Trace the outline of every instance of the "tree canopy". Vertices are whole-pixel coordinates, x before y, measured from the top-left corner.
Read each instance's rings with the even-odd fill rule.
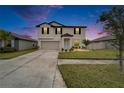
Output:
[[[104,23],[104,31],[105,31],[110,35],[114,36],[115,39],[111,40],[112,44],[112,45],[116,47],[117,50],[118,48],[118,57],[120,61],[120,70],[122,71],[123,64],[122,59],[122,54],[124,46],[124,6],[117,6],[115,7],[114,7],[110,10],[102,13],[99,18],[98,21]]]

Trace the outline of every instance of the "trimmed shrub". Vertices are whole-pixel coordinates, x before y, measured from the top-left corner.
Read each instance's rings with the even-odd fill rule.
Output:
[[[67,52],[67,49],[65,49],[65,52]]]
[[[64,49],[64,48],[62,48],[61,50],[63,53]]]
[[[17,50],[14,48],[10,48],[6,47],[8,48],[0,48],[0,53],[4,53],[15,52]]]
[[[69,48],[69,51],[73,51],[74,50],[73,46],[70,50]]]

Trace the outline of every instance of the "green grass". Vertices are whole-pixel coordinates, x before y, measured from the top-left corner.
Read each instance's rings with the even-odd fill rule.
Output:
[[[36,51],[38,49],[29,49],[27,50],[19,51],[8,53],[0,53],[0,59],[9,59],[17,57],[28,53]]]
[[[76,59],[89,58],[102,58],[106,59],[111,58],[111,59],[116,58],[117,51],[113,50],[103,49],[99,50],[95,50],[85,51],[79,51],[65,52],[60,52],[58,56],[59,59]]]
[[[112,64],[106,65],[108,64],[101,64],[103,65],[97,64],[98,65],[92,64],[67,64],[65,65],[59,65],[60,73],[61,71],[64,80],[67,86],[67,87],[74,88],[120,88],[120,87],[124,88],[124,70],[123,72],[119,72],[118,67],[119,69],[118,65]]]

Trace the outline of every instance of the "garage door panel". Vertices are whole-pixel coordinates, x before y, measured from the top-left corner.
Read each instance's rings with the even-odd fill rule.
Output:
[[[41,48],[45,50],[58,50],[59,48],[59,42],[57,41],[41,41]]]

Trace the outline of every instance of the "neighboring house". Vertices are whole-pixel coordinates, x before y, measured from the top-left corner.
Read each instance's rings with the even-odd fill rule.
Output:
[[[28,36],[16,34],[17,33],[12,33],[12,39],[8,41],[7,42],[7,47],[14,48],[17,50],[22,50],[29,49],[37,47],[37,41],[33,39]],[[2,40],[0,40],[0,48],[4,47],[4,41]]]
[[[106,36],[102,37],[92,40],[88,46],[89,49],[114,49],[114,47],[112,45],[111,40],[114,40],[114,37],[112,36]]]
[[[87,27],[85,26],[67,26],[62,24],[55,21],[53,21],[48,23],[46,22],[42,23],[36,26],[38,29],[38,42],[40,49],[53,50],[61,50],[62,48],[67,50],[71,49],[74,45],[75,42],[78,41],[80,42],[80,47],[82,47],[82,40],[85,39],[85,32]]]

